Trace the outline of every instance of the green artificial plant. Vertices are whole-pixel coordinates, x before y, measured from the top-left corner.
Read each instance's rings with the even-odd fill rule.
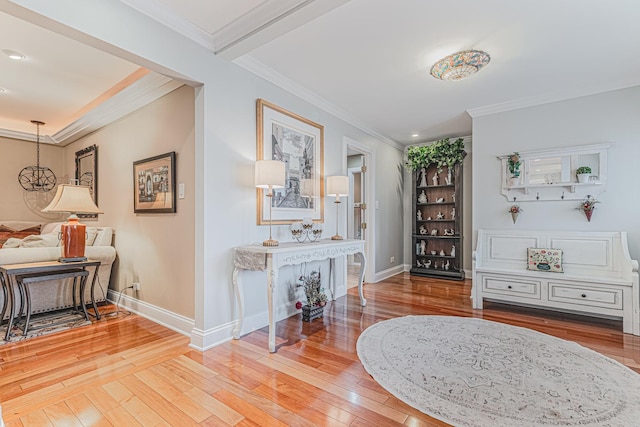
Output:
[[[454,142],[450,142],[449,138],[445,138],[428,145],[414,146],[408,148],[407,153],[407,160],[404,166],[412,171],[422,168],[426,168],[431,165],[437,165],[439,173],[446,166],[451,169],[457,163],[462,162],[466,154],[464,150],[464,143],[462,138],[458,138]]]

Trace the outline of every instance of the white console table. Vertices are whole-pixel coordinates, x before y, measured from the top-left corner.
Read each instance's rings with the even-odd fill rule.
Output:
[[[326,239],[310,243],[283,243],[275,247],[268,247],[260,245],[248,245],[234,248],[234,266],[232,279],[238,305],[239,318],[236,326],[233,331],[234,338],[239,339],[244,317],[244,301],[241,282],[238,274],[240,270],[267,270],[267,295],[269,326],[269,333],[268,346],[271,353],[275,352],[275,342],[274,295],[279,269],[287,265],[295,265],[315,261],[330,260],[329,288],[332,300],[335,300],[335,258],[340,256],[355,255],[360,258],[360,268],[358,288],[361,305],[366,305],[362,287],[366,263],[363,240],[330,240]]]

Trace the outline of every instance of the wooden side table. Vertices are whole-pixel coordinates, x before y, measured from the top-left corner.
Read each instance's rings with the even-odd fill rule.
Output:
[[[13,326],[16,300],[14,290],[14,286],[20,290],[22,285],[17,283],[17,277],[22,276],[42,274],[46,275],[48,273],[52,276],[62,272],[77,269],[84,270],[88,267],[95,267],[94,274],[91,284],[91,303],[97,319],[101,319],[95,301],[95,284],[100,264],[100,261],[90,260],[84,261],[63,263],[58,261],[50,261],[31,263],[0,265],[0,283],[3,289],[4,302],[0,316],[0,320],[3,319],[7,309],[10,309],[5,340],[9,342],[11,330]],[[80,303],[86,312],[84,297],[84,290],[86,286],[87,276],[83,276],[81,286]],[[24,302],[21,294],[21,305],[18,315],[22,310]]]

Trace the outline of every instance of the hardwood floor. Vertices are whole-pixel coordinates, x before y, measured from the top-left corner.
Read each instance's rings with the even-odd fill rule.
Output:
[[[324,425],[337,426],[440,426],[444,424],[413,409],[387,393],[362,368],[355,351],[356,341],[361,331],[376,321],[411,314],[470,316],[526,327],[577,342],[615,359],[640,373],[640,337],[622,334],[620,322],[491,304],[483,311],[472,311],[469,297],[470,283],[411,277],[406,273],[374,285],[365,285],[368,307],[360,308],[356,289],[326,307],[324,319],[303,324],[300,314],[277,323],[277,354],[268,354],[266,328],[202,353],[188,348],[189,339],[143,318],[133,315],[107,318],[90,326],[14,344],[0,345],[0,400],[7,426],[223,426],[227,425],[248,426]],[[103,307],[102,311],[112,311],[113,307]]]

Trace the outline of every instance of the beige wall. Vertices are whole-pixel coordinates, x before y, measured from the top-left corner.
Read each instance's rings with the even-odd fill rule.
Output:
[[[65,148],[65,170],[73,175],[75,152],[89,145],[96,144],[98,148],[98,203],[103,212],[97,220],[84,220],[85,223],[114,227],[115,233],[114,241],[118,256],[114,267],[110,288],[120,291],[134,282],[141,283],[141,290],[136,294],[139,300],[189,318],[194,318],[194,292],[195,211],[194,188],[195,182],[194,91],[192,87],[183,86],[173,92]],[[185,199],[177,199],[177,214],[135,214],[133,210],[133,162],[165,153],[176,151],[176,171],[177,183],[185,183]],[[133,295],[132,290],[127,290],[126,295]]]
[[[44,222],[60,220],[61,215],[45,214],[39,211],[46,207],[55,193],[54,191],[44,193],[24,191],[18,182],[18,175],[25,166],[36,166],[36,143],[0,137],[0,157],[2,166],[0,168],[0,220],[11,220],[40,221]],[[53,170],[59,182],[67,183],[68,179],[63,173],[63,148],[41,143],[40,147],[40,167],[47,167]]]

